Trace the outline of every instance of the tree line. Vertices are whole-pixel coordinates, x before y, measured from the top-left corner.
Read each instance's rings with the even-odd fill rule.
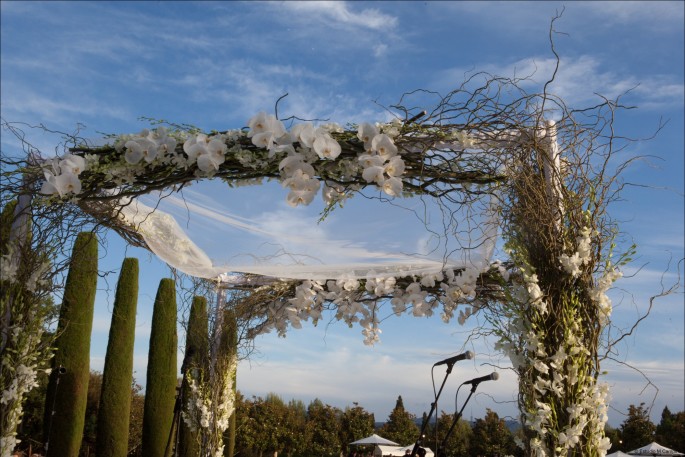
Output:
[[[270,457],[276,454],[289,457],[334,457],[356,451],[363,455],[373,451],[372,447],[352,447],[349,443],[375,433],[405,446],[415,443],[420,430],[415,415],[405,410],[401,395],[397,399],[395,407],[383,423],[377,426],[374,414],[356,403],[343,409],[329,405],[317,398],[307,405],[301,400],[293,399],[286,401],[275,393],[247,398],[238,392],[236,406],[236,432],[235,457]],[[644,404],[630,405],[624,422],[617,428],[607,426],[606,433],[613,443],[610,452],[634,450],[653,441],[679,451],[685,450],[685,411],[673,413],[665,406],[658,424],[653,423]],[[515,443],[519,431],[512,431],[497,413],[488,409],[484,417],[470,422],[460,419],[446,443],[444,455],[469,457],[488,456],[523,456],[523,451]],[[98,411],[103,374],[92,370],[89,381],[84,432],[80,453],[83,457],[97,455],[96,443]],[[34,448],[40,448],[42,444],[35,439],[41,436],[44,404],[47,382],[46,377],[31,393],[19,434],[25,444],[32,443]],[[131,404],[129,426],[128,457],[139,457],[143,456],[141,446],[144,397],[141,387],[133,380],[131,387]],[[442,443],[453,422],[453,414],[442,411],[437,422],[432,420],[422,444],[436,451],[436,443]]]

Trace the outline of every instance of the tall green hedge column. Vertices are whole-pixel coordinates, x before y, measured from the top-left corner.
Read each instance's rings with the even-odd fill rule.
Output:
[[[175,284],[172,279],[166,278],[161,280],[154,303],[148,360],[143,422],[142,445],[142,455],[149,457],[166,457],[165,452],[172,427],[177,379],[177,347],[176,318],[177,314]]]
[[[59,320],[55,345],[56,349],[46,400],[45,433],[48,457],[78,457],[84,426],[90,368],[90,344],[98,271],[98,254],[97,239],[93,233],[82,232],[77,237],[73,249]]]
[[[138,258],[126,258],[123,262],[115,297],[107,350],[103,373],[102,388],[98,415],[96,448],[98,457],[126,457],[128,450],[128,441],[133,363],[133,356],[138,288],[139,269]]]
[[[207,299],[203,297],[195,296],[192,303],[188,323],[186,338],[186,348],[183,365],[183,373],[184,377],[182,386],[183,392],[183,409],[185,412],[190,393],[190,386],[185,376],[187,371],[199,384],[201,375],[206,380],[208,376],[208,362],[209,348]],[[182,420],[180,424],[179,457],[195,457],[200,455],[199,435],[197,430],[193,430]]]

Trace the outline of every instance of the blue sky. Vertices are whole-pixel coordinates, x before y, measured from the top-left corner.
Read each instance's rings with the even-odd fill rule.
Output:
[[[563,17],[557,22],[556,49],[561,57],[560,73],[552,89],[575,108],[597,103],[597,94],[613,97],[632,89],[623,101],[640,108],[620,114],[618,132],[633,137],[649,137],[662,118],[670,122],[654,140],[634,144],[625,154],[655,156],[630,168],[624,179],[642,186],[630,186],[611,212],[626,234],[623,240],[637,242],[639,256],[614,291],[614,323],[625,329],[646,309],[649,296],[677,279],[674,264],[684,256],[683,200],[684,6],[683,2],[499,2],[273,2],[227,3],[138,2],[3,2],[1,6],[1,110],[4,121],[42,123],[54,130],[73,131],[78,122],[87,125],[84,136],[96,138],[100,132],[133,133],[147,126],[137,118],[144,116],[197,125],[205,130],[239,128],[258,110],[272,111],[277,98],[287,92],[278,114],[330,119],[341,123],[387,120],[383,107],[395,103],[404,92],[420,88],[446,93],[461,83],[468,71],[485,71],[505,76],[534,74],[526,88],[534,92],[550,75],[554,64],[548,41],[550,19],[565,6]],[[358,402],[381,420],[386,419],[399,394],[410,411],[418,415],[429,409],[432,396],[430,368],[434,362],[463,350],[468,331],[478,324],[443,324],[438,318],[390,318],[383,322],[382,343],[371,348],[364,346],[359,328],[350,329],[340,323],[291,331],[285,340],[269,334],[256,340],[259,353],[239,366],[238,387],[245,394],[262,396],[269,392],[307,401],[317,397],[340,408]],[[620,347],[620,360],[641,370],[654,385],[647,385],[643,375],[619,363],[605,363],[613,399],[609,423],[618,426],[629,404],[654,403],[652,418],[657,421],[664,404],[675,410],[685,410],[683,297],[681,293],[657,300],[650,316]],[[141,282],[135,362],[137,380],[144,381],[152,303],[159,280],[169,273],[151,254],[127,247],[113,234],[101,256],[102,269],[114,271],[100,284],[93,333],[92,368],[102,369],[117,270],[125,256],[139,256],[144,274]],[[480,418],[489,407],[503,416],[515,415],[515,383],[512,374],[502,370],[499,382],[483,384],[464,414]],[[502,364],[486,339],[465,347],[477,353],[476,360],[459,362],[446,388],[440,408],[453,412],[455,387],[464,380],[491,373],[493,364]],[[47,155],[55,148],[56,137],[31,131],[33,143]],[[3,131],[2,151],[16,151],[16,142]],[[254,194],[227,197],[245,203]]]

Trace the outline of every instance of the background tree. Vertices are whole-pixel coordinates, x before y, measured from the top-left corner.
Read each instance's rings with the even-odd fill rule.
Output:
[[[637,406],[630,404],[628,411],[628,415],[620,427],[623,442],[620,450],[627,452],[646,445],[653,441],[656,428],[649,418],[649,412],[644,406],[644,402]]]
[[[251,402],[243,396],[241,392],[237,391],[235,400],[236,414],[236,455],[245,457],[251,455],[250,450],[252,448],[254,433],[250,423],[251,419],[250,418]]]
[[[677,413],[671,413],[668,407],[665,407],[662,412],[660,422],[656,428],[656,441],[660,444],[680,452],[685,452],[685,410]]]
[[[173,422],[177,380],[176,375],[177,371],[176,296],[174,279],[164,278],[160,282],[154,304],[149,349],[146,390],[144,409],[142,444],[142,454],[148,457],[166,457],[166,450]]]
[[[138,384],[137,384],[135,378],[132,380],[131,393],[131,403],[129,424],[128,453],[128,457],[140,457],[142,454],[142,435],[145,397],[142,393],[142,387]]]
[[[98,371],[91,371],[89,378],[87,402],[83,436],[79,455],[90,455],[96,452],[97,422],[98,418],[103,378],[103,374]]]
[[[437,423],[427,435],[423,442],[425,446],[430,447],[434,452],[443,451],[446,455],[459,456],[468,454],[472,435],[472,429],[470,424],[463,419],[459,419],[445,445],[445,449],[438,449],[439,445],[442,443],[452,424],[454,415],[442,411]]]
[[[261,457],[266,453],[280,452],[283,448],[281,438],[286,432],[285,426],[287,414],[286,407],[282,399],[277,394],[269,393],[264,400],[260,397],[254,398],[252,402],[248,402],[248,419],[244,425],[241,435],[245,435],[247,448],[246,450]]]
[[[136,311],[137,307],[139,266],[137,258],[124,258],[117,286],[102,379],[102,388],[97,423],[97,436],[96,447],[98,457],[125,457],[128,452],[128,440],[131,398],[131,384],[133,376],[133,356],[135,336]]]
[[[55,343],[55,356],[52,363],[53,369],[48,387],[44,422],[47,452],[47,456],[77,457],[83,436],[90,372],[90,344],[98,271],[98,250],[97,239],[93,233],[82,232],[77,237],[74,245],[61,308]]]
[[[283,443],[283,454],[287,456],[292,456],[303,455],[307,444],[307,437],[306,433],[307,421],[307,409],[301,400],[291,399],[288,403],[286,421],[287,427],[281,439]]]
[[[340,418],[340,427],[339,436],[342,447],[342,452],[347,453],[347,444],[370,435],[374,432],[375,424],[374,414],[368,412],[362,407],[358,405],[355,401],[352,408],[348,407],[345,408]]]
[[[470,454],[473,456],[485,455],[490,456],[500,456],[509,455],[515,452],[515,445],[512,433],[508,428],[505,421],[499,418],[497,414],[489,409],[487,409],[485,418],[476,420],[473,427],[473,433],[470,445]]]
[[[341,445],[339,435],[339,420],[340,410],[324,403],[320,399],[315,399],[309,405],[307,410],[306,437],[306,454],[319,456],[330,457],[340,455]]]
[[[405,446],[415,442],[418,437],[420,430],[415,421],[416,416],[406,411],[404,407],[401,394],[396,401],[396,405],[389,415],[388,420],[379,430],[380,434],[387,439],[394,441],[401,445]]]

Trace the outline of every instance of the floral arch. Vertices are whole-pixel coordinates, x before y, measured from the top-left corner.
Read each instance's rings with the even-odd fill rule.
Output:
[[[616,228],[605,210],[620,189],[615,177],[627,163],[611,170],[610,160],[621,148],[611,130],[617,103],[608,101],[587,110],[571,110],[550,93],[527,94],[512,80],[489,77],[483,86],[470,90],[466,84],[442,98],[431,111],[404,107],[411,93],[390,109],[394,117],[389,123],[337,125],[283,120],[260,112],[243,129],[206,133],[192,127],[167,124],[137,134],[112,136],[103,147],[75,141],[62,156],[44,161],[33,151],[4,174],[2,202],[20,196],[12,231],[13,249],[3,259],[3,280],[28,281],[36,291],[48,286],[51,273],[38,262],[21,266],[22,250],[36,249],[36,244],[64,243],[84,221],[115,230],[130,243],[148,248],[174,267],[196,277],[217,278],[230,286],[250,289],[249,301],[257,311],[270,316],[259,330],[284,332],[304,320],[317,320],[324,308],[334,308],[338,319],[361,326],[367,343],[378,339],[377,305],[389,301],[396,314],[408,312],[418,316],[439,311],[446,322],[455,317],[462,322],[475,312],[483,316],[499,339],[497,347],[509,356],[519,377],[519,406],[526,433],[524,445],[529,455],[604,456],[611,443],[604,436],[607,387],[597,381],[612,308],[606,293],[618,276],[623,257],[612,258]],[[285,252],[289,262],[271,251],[238,265],[212,259],[160,205],[181,206],[189,218],[208,217],[215,222],[254,231],[260,228],[177,195],[191,183],[203,179],[221,180],[228,186],[257,185],[268,179],[281,183],[289,206],[307,205],[320,193],[326,205],[321,218],[344,211],[345,200],[367,188],[380,202],[390,203],[415,196],[432,199],[442,216],[438,238],[447,242],[429,253],[380,251],[324,268],[306,261],[310,253]],[[31,303],[22,308],[11,297],[3,303],[3,352],[17,342],[12,328],[38,328]],[[36,341],[25,343],[14,365],[35,369]],[[498,233],[504,241],[508,260],[494,263],[491,256]],[[8,403],[21,407],[20,373],[2,374],[18,386]],[[34,220],[30,247],[25,241],[29,218]],[[12,436],[12,420],[6,420],[2,436]]]

